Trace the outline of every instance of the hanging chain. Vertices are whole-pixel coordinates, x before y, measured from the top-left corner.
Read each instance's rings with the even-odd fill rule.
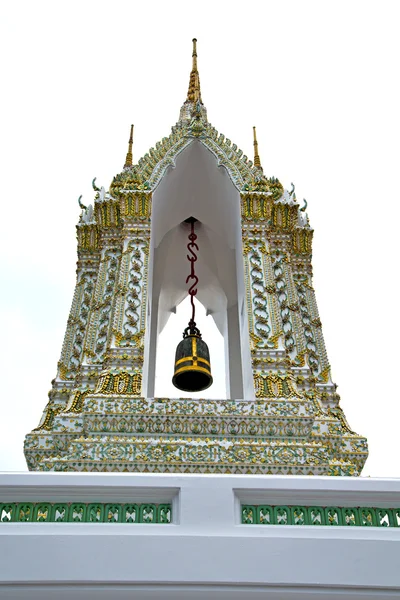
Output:
[[[185,280],[187,285],[192,279],[193,281],[188,291],[190,298],[192,309],[192,315],[187,328],[184,331],[183,337],[187,337],[189,335],[196,335],[201,337],[201,333],[196,326],[195,319],[195,309],[194,298],[197,294],[197,285],[199,280],[196,274],[194,265],[197,260],[197,256],[195,250],[199,251],[199,248],[196,242],[197,238],[194,229],[194,219],[191,222],[191,231],[188,236],[189,242],[187,246],[189,253],[187,257],[191,265],[191,271]]]

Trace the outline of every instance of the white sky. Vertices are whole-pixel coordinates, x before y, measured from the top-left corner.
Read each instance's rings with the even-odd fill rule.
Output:
[[[135,123],[134,161],[171,130],[186,95],[191,62],[191,38],[197,37],[202,95],[211,123],[251,157],[253,124],[257,125],[260,153],[266,175],[276,175],[288,189],[293,180],[298,199],[307,198],[309,218],[314,229],[314,282],[328,353],[343,408],[352,428],[369,438],[370,455],[363,475],[398,476],[400,404],[398,376],[399,337],[398,235],[399,220],[399,22],[400,4],[396,1],[327,1],[197,2],[71,1],[67,2],[15,1],[2,4],[0,11],[1,92],[0,131],[2,215],[1,256],[1,321],[2,413],[0,439],[0,470],[26,470],[22,449],[24,435],[38,424],[58,361],[75,282],[77,199],[81,193],[85,203],[93,201],[92,178],[105,187],[124,164],[130,124]]]

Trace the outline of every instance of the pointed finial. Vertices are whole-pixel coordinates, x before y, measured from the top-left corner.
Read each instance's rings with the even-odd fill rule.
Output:
[[[132,157],[133,134],[134,125],[131,125],[130,135],[129,142],[128,150],[125,163],[124,168],[129,167],[131,167],[133,163],[132,162],[133,158]]]
[[[192,66],[192,70],[190,74],[189,87],[188,89],[187,100],[194,103],[198,101],[202,102],[201,98],[200,85],[199,74],[197,68],[197,39],[193,37]]]
[[[192,41],[193,45],[192,58],[192,70],[196,71],[197,69],[197,39],[195,38],[194,37]]]
[[[259,168],[262,168],[260,158],[258,152],[258,145],[256,133],[256,128],[257,127],[253,126],[253,133],[254,143],[253,141],[254,149],[254,165]]]

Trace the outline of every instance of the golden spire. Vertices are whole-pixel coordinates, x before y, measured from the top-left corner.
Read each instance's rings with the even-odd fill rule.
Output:
[[[131,125],[130,135],[129,142],[128,150],[124,167],[131,167],[133,163],[132,162],[132,155],[133,135],[133,131],[134,125]]]
[[[256,133],[256,128],[257,127],[253,126],[253,133],[254,143],[253,141],[254,149],[254,166],[259,167],[257,168],[262,168],[260,158],[258,152],[258,145]]]
[[[191,41],[193,41],[192,64],[192,70],[190,74],[189,86],[188,91],[187,97],[187,101],[194,103],[198,101],[202,102],[201,97],[200,85],[199,74],[197,68],[197,39],[195,38]]]

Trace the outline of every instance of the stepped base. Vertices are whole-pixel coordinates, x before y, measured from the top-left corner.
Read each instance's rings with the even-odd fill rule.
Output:
[[[40,429],[26,436],[25,453],[31,470],[125,472],[314,475],[359,475],[367,454],[366,442],[348,429],[339,408],[325,410],[308,397],[266,398],[253,401],[235,400],[147,399],[121,395],[90,394],[85,398],[80,412],[57,412],[51,425],[51,431]]]

